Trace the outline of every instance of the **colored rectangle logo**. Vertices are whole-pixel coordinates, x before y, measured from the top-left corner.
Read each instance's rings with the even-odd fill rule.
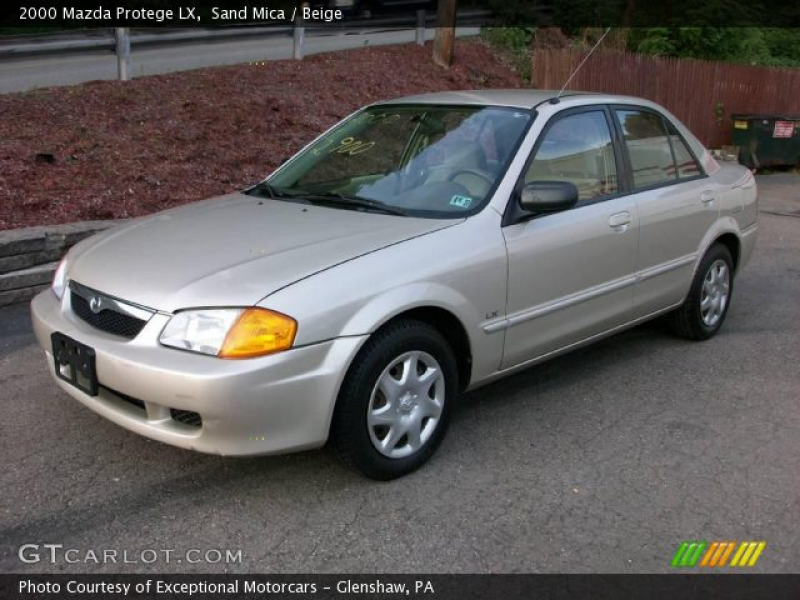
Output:
[[[752,567],[756,565],[766,547],[766,541],[735,541],[723,540],[709,541],[693,540],[680,543],[670,563],[673,568],[684,568],[701,567],[712,568],[733,567]]]

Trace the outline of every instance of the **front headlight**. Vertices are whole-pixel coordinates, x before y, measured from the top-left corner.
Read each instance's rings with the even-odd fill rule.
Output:
[[[66,273],[67,269],[67,260],[65,256],[60,262],[54,274],[54,278],[51,287],[56,297],[60,300],[62,299],[67,283]]]
[[[290,317],[276,312],[260,308],[249,308],[245,309],[216,309],[184,311],[173,316],[161,334],[160,341],[163,345],[225,358],[250,358],[289,349],[293,344],[297,328],[297,322]]]

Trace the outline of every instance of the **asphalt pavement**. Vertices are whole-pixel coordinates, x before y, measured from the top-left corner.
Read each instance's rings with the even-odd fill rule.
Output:
[[[232,459],[201,455],[146,440],[104,420],[59,391],[46,372],[43,354],[34,344],[26,306],[0,310],[0,490],[0,571],[5,572],[451,572],[668,572],[671,557],[682,540],[766,540],[767,546],[753,572],[800,572],[800,301],[800,176],[784,174],[758,178],[762,194],[761,235],[754,258],[736,280],[732,306],[721,333],[710,342],[694,343],[676,339],[656,324],[647,324],[466,395],[440,452],[423,470],[387,484],[368,481],[340,467],[329,449],[269,458]],[[51,561],[46,543],[63,545],[78,562]],[[191,562],[209,550],[232,551],[233,561]],[[116,550],[118,562],[92,561],[106,550]],[[39,550],[28,548],[24,563],[17,554],[23,544],[39,544]],[[158,551],[160,559],[150,564],[150,550]]]
[[[131,53],[131,70],[133,78],[208,67],[293,58],[293,41],[292,36],[270,34],[263,37],[252,37],[186,42],[138,48],[134,46]],[[0,93],[16,92],[51,86],[72,85],[95,80],[112,80],[118,77],[116,54],[107,50],[94,50],[37,56],[7,57],[0,60]],[[310,31],[305,36],[305,55],[372,46],[403,44],[415,42],[415,29],[388,30],[351,30]],[[459,37],[476,36],[480,31],[480,27],[458,27],[455,34]],[[432,40],[436,29],[427,28],[426,39]]]

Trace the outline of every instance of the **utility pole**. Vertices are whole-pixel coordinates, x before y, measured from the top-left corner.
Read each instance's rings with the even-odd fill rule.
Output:
[[[452,64],[454,56],[455,27],[456,19],[456,10],[457,0],[438,0],[436,27],[433,50],[433,59],[436,64],[443,67],[448,67]]]

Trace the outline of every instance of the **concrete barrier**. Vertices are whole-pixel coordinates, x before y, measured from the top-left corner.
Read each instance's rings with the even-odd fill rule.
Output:
[[[15,230],[0,231],[0,306],[27,301],[40,291],[49,285],[58,262],[68,249],[83,239],[108,228],[119,224],[124,221],[86,221],[61,225],[33,227]]]

